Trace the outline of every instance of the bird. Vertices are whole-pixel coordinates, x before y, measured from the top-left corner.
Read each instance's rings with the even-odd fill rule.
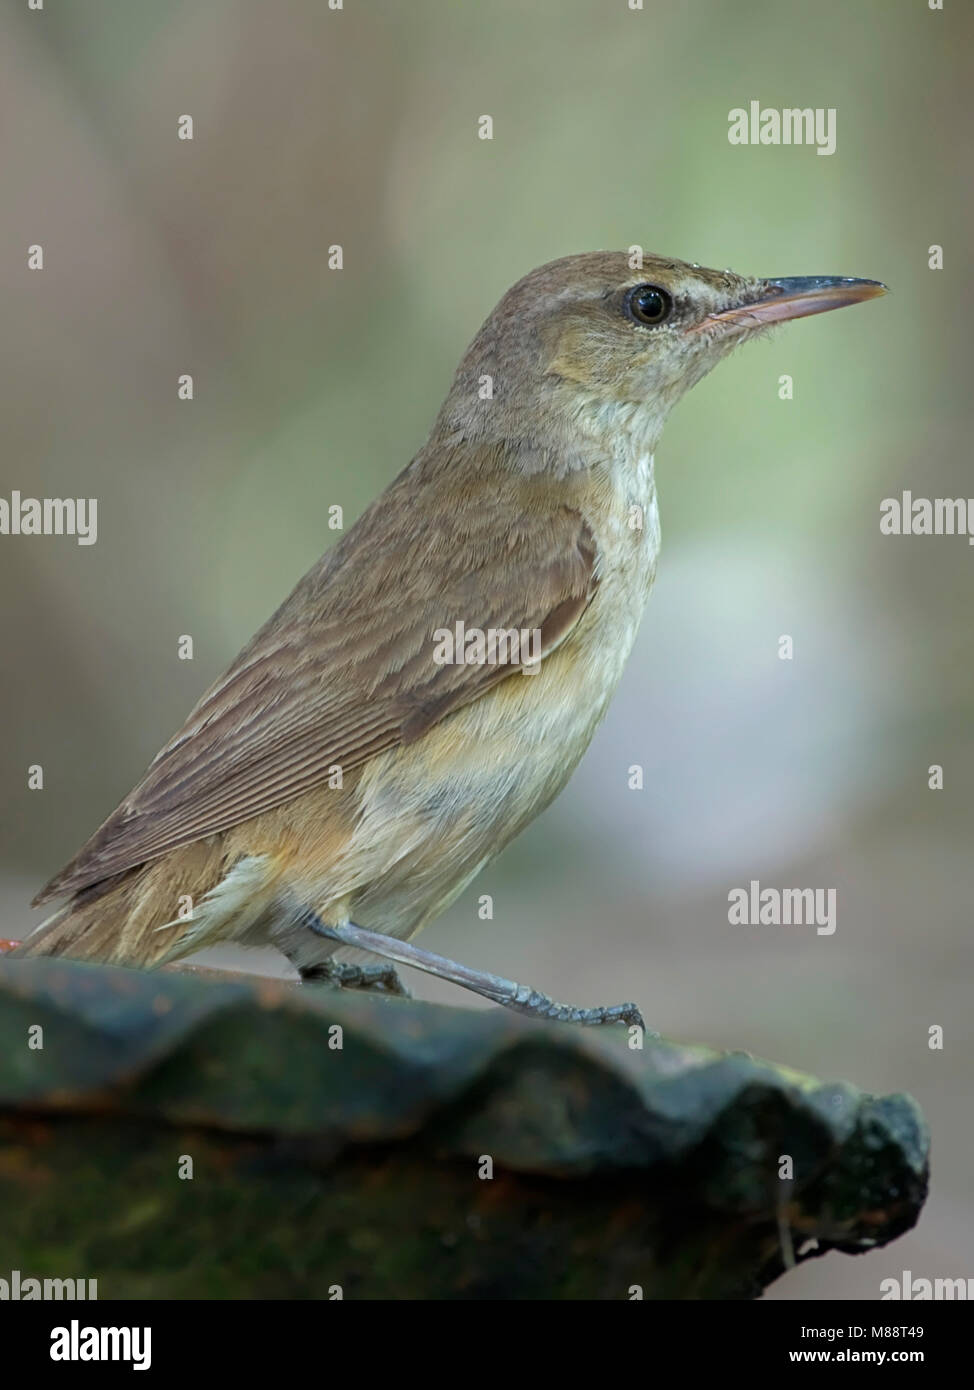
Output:
[[[422,951],[412,941],[565,786],[607,709],[632,649],[657,570],[661,534],[653,458],[667,417],[679,399],[737,346],[779,323],[868,300],[887,292],[881,281],[835,276],[753,278],[636,250],[565,256],[532,270],[505,293],[465,351],[428,438],[410,462],[309,572],[198,703],[120,805],[34,900],[64,902],[14,954],[60,956],[137,968],[161,967],[220,944],[276,946],[307,982],[405,994],[395,964],[413,965],[533,1017],[586,1024],[643,1023],[637,1005],[578,1006],[560,1003],[537,989]]]

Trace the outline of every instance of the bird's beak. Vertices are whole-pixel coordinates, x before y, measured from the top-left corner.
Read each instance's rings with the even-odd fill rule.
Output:
[[[715,325],[744,328],[758,328],[777,322],[813,315],[881,296],[887,292],[887,287],[880,282],[865,279],[836,277],[786,277],[764,280],[755,299],[708,316],[694,328],[700,329]]]

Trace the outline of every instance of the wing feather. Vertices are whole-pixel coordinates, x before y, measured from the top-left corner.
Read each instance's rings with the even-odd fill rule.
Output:
[[[598,550],[585,518],[566,504],[552,511],[548,487],[507,470],[472,467],[468,449],[464,458],[462,489],[435,486],[443,467],[423,467],[423,454],[374,503],[338,546],[310,570],[283,605],[199,702],[180,731],[158,754],[142,779],[75,857],[34,900],[38,903],[84,889],[274,808],[324,782],[334,764],[348,772],[390,747],[412,740],[510,674],[511,665],[435,665],[432,633],[462,620],[468,628],[541,629],[543,656],[564,639],[589,604],[598,580]]]

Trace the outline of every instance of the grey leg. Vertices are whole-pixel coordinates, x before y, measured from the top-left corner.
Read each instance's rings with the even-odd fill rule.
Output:
[[[347,923],[337,926],[325,925],[314,913],[307,913],[303,921],[316,934],[344,945],[366,950],[401,964],[409,965],[455,984],[530,1017],[592,1026],[620,1022],[646,1029],[641,1014],[633,1003],[587,1008],[583,1008],[559,1003],[541,992],[487,972],[477,971],[430,952],[424,951],[406,942]]]

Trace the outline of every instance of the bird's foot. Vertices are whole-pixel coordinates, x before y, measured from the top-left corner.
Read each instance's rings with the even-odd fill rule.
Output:
[[[516,986],[514,994],[497,1000],[513,1010],[537,1018],[574,1023],[584,1026],[596,1026],[619,1023],[638,1028],[653,1037],[659,1036],[647,1028],[640,1012],[636,1005],[630,1002],[609,1006],[583,1007],[563,1004],[538,991],[526,986]]]
[[[323,923],[314,913],[305,913],[304,924],[317,935],[333,941],[405,964],[472,991],[485,998],[533,1018],[592,1026],[621,1023],[655,1039],[660,1035],[647,1028],[637,1007],[633,1003],[587,1008],[563,1004],[532,988],[483,971],[478,971],[416,947],[409,943],[360,927],[350,922],[335,925]],[[328,962],[318,970],[353,969],[358,967],[334,966]],[[364,967],[365,971],[382,972],[384,967]],[[384,969],[398,982],[395,971]]]
[[[409,990],[402,983],[394,967],[379,964],[373,965],[362,965],[328,961],[299,970],[302,983],[326,983],[338,988],[347,988],[410,997]]]

